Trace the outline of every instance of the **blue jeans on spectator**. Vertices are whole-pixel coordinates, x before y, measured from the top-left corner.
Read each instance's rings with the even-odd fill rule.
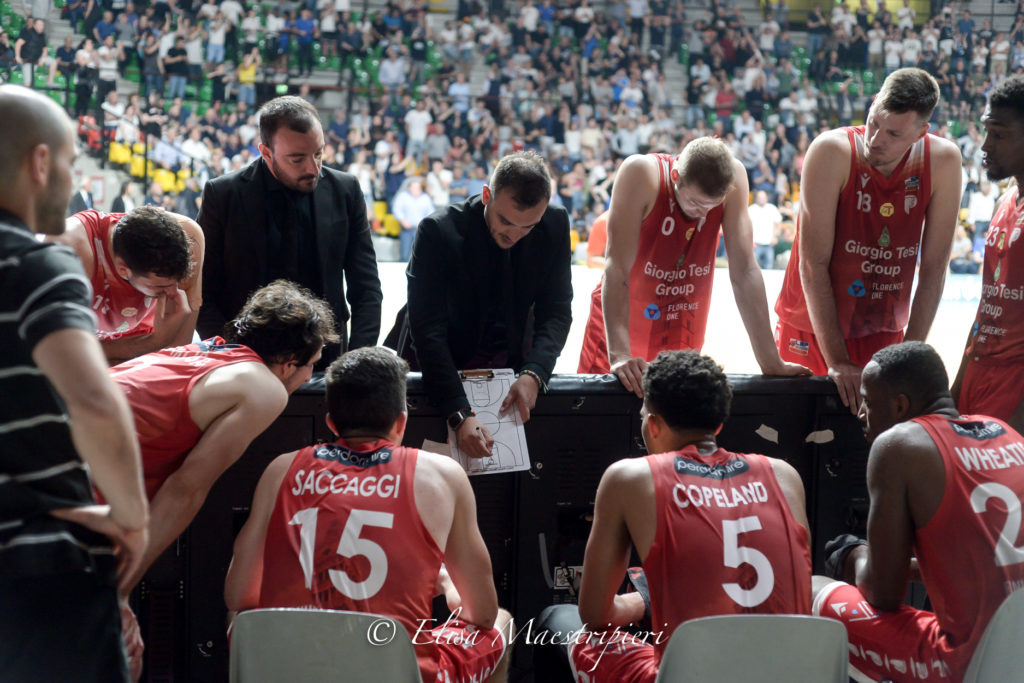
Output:
[[[237,98],[239,102],[245,102],[251,109],[255,104],[255,84],[239,84]]]
[[[416,228],[405,229],[403,228],[400,233],[400,258],[402,262],[406,262],[409,260],[416,232]]]
[[[146,93],[155,92],[162,93],[164,84],[162,74],[158,71],[152,72],[146,71],[145,75]]]
[[[807,56],[813,59],[819,50],[823,47],[824,41],[824,34],[818,33],[808,33],[807,36],[808,45],[807,52]]]
[[[73,31],[78,31],[78,22],[82,20],[85,16],[85,6],[81,6],[77,8],[68,9],[66,17]]]
[[[407,157],[411,157],[418,160],[423,154],[425,150],[425,140],[416,140],[410,139],[407,141],[405,153]]]
[[[210,63],[219,64],[223,62],[225,58],[225,45],[223,44],[208,43],[206,53],[206,61]]]
[[[705,118],[703,109],[701,105],[688,105],[684,112],[684,125],[689,128],[694,128],[699,120],[703,120]]]
[[[755,244],[754,251],[755,260],[756,260],[762,270],[771,269],[774,267],[774,259],[775,255],[773,245]]]
[[[176,97],[184,97],[185,93],[187,77],[183,75],[175,74],[168,77],[168,92],[167,99],[171,100]]]

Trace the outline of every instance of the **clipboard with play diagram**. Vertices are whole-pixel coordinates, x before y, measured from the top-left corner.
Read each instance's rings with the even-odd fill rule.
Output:
[[[500,408],[517,377],[511,368],[488,370],[470,370],[460,373],[464,390],[472,411],[476,414],[476,418],[491,434],[494,440],[491,457],[473,458],[465,454],[459,449],[454,432],[449,427],[448,438],[452,457],[460,463],[469,475],[488,474],[526,470],[531,467],[522,419],[518,411],[514,409],[501,413]]]

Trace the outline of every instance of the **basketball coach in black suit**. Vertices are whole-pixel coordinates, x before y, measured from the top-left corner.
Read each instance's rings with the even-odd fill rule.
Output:
[[[566,340],[571,324],[572,281],[568,215],[564,207],[550,206],[551,180],[545,161],[533,151],[508,155],[500,160],[481,194],[433,213],[419,224],[408,268],[408,304],[386,342],[422,370],[424,386],[429,399],[447,416],[462,451],[479,458],[488,455],[493,441],[487,429],[472,413],[458,374],[461,369],[510,367],[520,373],[504,405],[520,412],[525,423],[540,391],[544,390]]]
[[[376,345],[379,336],[382,294],[366,213],[366,206],[357,180],[352,175],[321,166],[324,136],[318,112],[312,105],[299,97],[287,96],[268,101],[259,111],[260,158],[240,170],[209,181],[205,186],[198,220],[206,237],[206,258],[203,269],[203,302],[197,325],[203,339],[221,333],[224,324],[236,315],[251,292],[280,277],[304,286],[330,303],[342,333],[351,317],[351,334],[325,350],[318,368],[324,368],[346,348]]]

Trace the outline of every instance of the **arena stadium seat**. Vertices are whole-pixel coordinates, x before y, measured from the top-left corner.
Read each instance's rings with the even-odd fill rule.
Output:
[[[131,163],[132,157],[132,151],[130,147],[119,142],[115,141],[111,141],[109,146],[108,159],[111,163],[122,165],[127,165]]]
[[[1019,590],[1005,599],[989,623],[974,653],[964,678],[964,683],[1002,683],[1008,681],[1020,680],[1021,672],[1020,636],[1024,628],[1024,590]]]
[[[679,625],[672,635],[661,662],[656,683],[666,683],[673,681],[699,681],[703,683],[774,683],[778,681],[814,681],[818,683],[848,683],[848,647],[846,630],[841,622],[827,618],[797,615],[771,615],[745,614],[708,617],[690,620]]]
[[[230,683],[319,683],[325,681],[418,683],[421,677],[412,643],[404,627],[394,619],[367,613],[305,609],[255,609],[238,614],[232,626],[230,658]]]

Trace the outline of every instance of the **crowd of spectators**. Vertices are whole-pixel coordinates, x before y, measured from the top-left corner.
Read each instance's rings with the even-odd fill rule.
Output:
[[[46,45],[44,21],[27,20],[16,39],[0,34],[0,75],[31,63],[46,67],[47,84],[65,75],[75,115],[96,118],[95,130],[126,146],[144,139],[153,166],[173,172],[188,168],[174,188],[150,188],[148,195],[192,217],[205,180],[246,165],[259,154],[255,112],[262,100],[289,88],[317,104],[322,90],[347,90],[346,107],[326,113],[324,163],[358,176],[374,227],[387,231],[386,217],[409,214],[404,205],[395,213],[394,197],[413,180],[436,207],[477,192],[502,154],[524,148],[536,149],[551,162],[554,201],[565,205],[581,238],[606,205],[618,163],[637,152],[677,153],[689,139],[710,133],[721,136],[747,168],[752,197],[762,191],[783,217],[772,241],[781,266],[791,237],[803,159],[812,138],[825,128],[861,122],[872,95],[887,73],[901,66],[919,66],[935,74],[942,92],[932,131],[958,141],[964,155],[965,200],[978,187],[981,133],[976,124],[989,88],[1008,73],[1024,72],[1024,12],[1019,5],[1012,29],[999,31],[951,3],[922,22],[908,0],[894,15],[884,7],[873,13],[865,0],[853,11],[844,0],[826,14],[817,4],[792,34],[787,0],[767,0],[759,24],[749,27],[741,9],[712,0],[702,8],[677,0],[636,0],[591,4],[591,0],[460,1],[456,15],[442,22],[428,15],[425,0],[393,0],[380,12],[360,12],[347,0],[310,0],[261,4],[241,0],[199,1],[68,0],[61,12],[80,32],[32,62],[37,44]],[[117,77],[135,75],[131,90],[117,92]],[[404,233],[406,218],[393,221],[393,237]]]

